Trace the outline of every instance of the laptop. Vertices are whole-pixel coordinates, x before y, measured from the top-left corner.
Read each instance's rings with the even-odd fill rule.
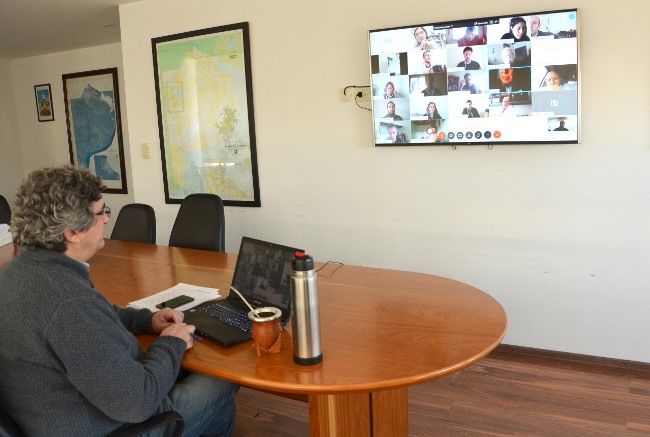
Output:
[[[290,320],[290,278],[293,258],[296,252],[304,252],[303,250],[242,236],[242,238],[231,286],[235,288],[251,303],[254,308],[270,306],[279,308],[282,312],[281,320],[283,327]],[[197,334],[224,346],[234,345],[252,338],[251,323],[247,315],[250,310],[235,292],[230,291],[228,297],[222,300],[205,303],[185,311],[184,323],[195,325]]]

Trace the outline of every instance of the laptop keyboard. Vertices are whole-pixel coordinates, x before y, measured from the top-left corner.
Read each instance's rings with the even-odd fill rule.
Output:
[[[252,321],[248,318],[247,314],[229,304],[227,301],[220,301],[197,308],[197,310],[210,316],[215,317],[245,332],[250,333],[252,332]]]

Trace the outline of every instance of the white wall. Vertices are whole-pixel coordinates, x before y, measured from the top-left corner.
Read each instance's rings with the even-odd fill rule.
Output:
[[[414,0],[378,5],[367,0],[314,4],[295,1],[219,3],[209,0],[147,0],[121,6],[122,47],[111,45],[20,60],[11,62],[16,107],[6,105],[4,88],[0,88],[0,116],[15,110],[24,171],[69,160],[61,84],[62,73],[117,66],[119,70],[129,185],[129,195],[106,195],[112,207],[133,201],[152,203],[158,218],[158,242],[166,245],[178,205],[164,204],[150,38],[244,21],[250,24],[254,100],[262,208],[227,208],[227,251],[236,251],[242,234],[303,247],[320,260],[427,272],[450,277],[476,286],[501,301],[511,321],[505,343],[650,362],[650,349],[640,337],[650,330],[650,268],[650,140],[649,132],[650,62],[648,51],[631,42],[623,29],[612,29],[612,3],[599,0],[575,0],[570,6],[581,7],[582,59],[582,141],[581,145],[466,147],[373,148],[371,114],[339,99],[339,92],[345,85],[368,84],[367,29],[473,16],[507,14],[530,10],[560,9],[569,6],[561,0],[533,1],[519,8],[505,3],[474,3],[470,9],[431,7],[430,13]],[[56,122],[37,123],[32,85],[51,82]],[[647,17],[650,5],[646,0],[620,0],[615,9]],[[140,144],[152,143],[152,160],[140,156]],[[2,130],[0,152],[12,142]],[[0,182],[4,182],[7,165],[0,159]],[[7,67],[0,62],[0,79],[5,79]]]
[[[154,37],[244,21],[250,24],[254,103],[262,208],[227,208],[227,250],[236,251],[242,234],[300,246],[320,260],[420,271],[451,277],[476,286],[498,299],[508,312],[510,324],[505,343],[650,362],[650,350],[636,336],[650,331],[650,227],[649,52],[630,42],[625,31],[613,25],[610,1],[576,0],[571,4],[580,8],[582,40],[582,143],[578,145],[467,147],[433,147],[373,148],[371,114],[339,99],[339,91],[348,84],[368,84],[367,30],[436,20],[457,19],[469,14],[477,16],[566,8],[564,0],[533,1],[518,7],[506,3],[474,2],[470,9],[427,7],[413,0],[381,5],[372,0],[315,2],[281,1],[267,3],[249,0],[227,4],[206,0],[148,0],[121,6],[121,25],[131,144],[151,143],[159,147],[150,39]],[[136,199],[154,204],[159,218],[159,244],[166,242],[178,205],[164,205],[159,149],[151,160],[143,160],[134,146],[132,158]],[[648,17],[650,5],[646,0],[620,0],[615,9]]]
[[[21,153],[16,126],[17,122],[15,106],[13,76],[10,61],[0,60],[0,173],[0,195],[3,195],[11,203],[23,174],[22,160]],[[35,82],[32,86],[32,94],[33,114],[36,118],[35,100],[33,96],[33,86]]]
[[[25,58],[12,61],[15,101],[15,106],[11,109],[17,116],[17,129],[20,145],[20,159],[24,165],[18,180],[18,184],[24,175],[37,168],[68,163],[70,159],[62,79],[63,74],[114,67],[118,67],[118,86],[120,90],[120,101],[125,102],[121,44],[118,43],[83,49]],[[122,205],[133,201],[130,176],[130,155],[128,139],[128,121],[126,108],[122,103],[122,122],[129,194],[125,195],[105,194],[106,202],[117,212]],[[33,85],[49,83],[51,87],[55,121],[50,122],[38,122],[36,114]],[[106,235],[110,235],[113,223],[111,221]]]

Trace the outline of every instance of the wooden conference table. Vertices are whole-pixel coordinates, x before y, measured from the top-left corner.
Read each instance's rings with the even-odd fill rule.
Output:
[[[286,394],[305,395],[309,404],[311,436],[395,437],[408,435],[408,386],[421,383],[453,373],[479,360],[495,348],[505,335],[507,324],[506,312],[497,301],[478,289],[453,280],[426,274],[352,266],[340,266],[330,264],[318,273],[323,362],[310,366],[299,366],[293,362],[290,323],[282,334],[282,353],[257,357],[251,341],[225,348],[206,340],[194,342],[194,347],[185,354],[183,368],[233,381],[249,387]],[[111,301],[121,306],[181,283],[217,288],[227,296],[237,255],[188,249],[107,240],[105,247],[90,260],[92,277],[97,289]],[[0,248],[0,268],[13,257],[12,245]],[[155,336],[141,336],[141,343],[146,347],[154,340]]]

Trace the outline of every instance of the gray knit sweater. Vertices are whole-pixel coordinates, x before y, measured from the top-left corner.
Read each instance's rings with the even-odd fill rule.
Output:
[[[60,253],[50,251],[22,249],[17,257],[0,272],[0,404],[19,425],[28,436],[103,436],[127,422],[140,422],[152,415],[175,382],[185,348],[183,340],[171,336],[159,337],[144,354],[132,333],[152,333],[151,311],[120,308],[109,303],[93,286],[86,266]]]

